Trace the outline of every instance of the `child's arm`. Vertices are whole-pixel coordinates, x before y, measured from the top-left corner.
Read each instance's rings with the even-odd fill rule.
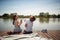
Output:
[[[18,27],[19,26],[19,22],[17,20],[16,22],[16,27]]]
[[[16,26],[18,26],[18,27],[22,24],[22,20],[21,19],[19,23],[19,21],[16,22]]]
[[[27,27],[27,24],[25,24],[25,27]]]
[[[23,24],[22,23],[22,20],[21,19],[19,25]]]
[[[28,24],[26,20],[25,26],[26,28]]]

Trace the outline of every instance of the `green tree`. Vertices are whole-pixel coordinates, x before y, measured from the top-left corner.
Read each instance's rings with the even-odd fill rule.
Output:
[[[4,18],[9,18],[9,14],[7,13],[5,13],[1,16]]]
[[[60,14],[59,13],[57,17],[60,18]]]
[[[55,18],[58,17],[54,14],[52,15],[54,19]]]
[[[49,18],[49,12],[47,12],[44,14],[44,18],[45,17]]]
[[[14,14],[12,12],[10,15],[10,18],[13,18]]]
[[[44,15],[44,12],[42,12],[38,15],[41,17],[45,16]]]

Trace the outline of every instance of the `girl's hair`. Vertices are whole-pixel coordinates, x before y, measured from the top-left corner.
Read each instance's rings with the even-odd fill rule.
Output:
[[[13,18],[13,26],[14,24],[16,15],[14,15]]]

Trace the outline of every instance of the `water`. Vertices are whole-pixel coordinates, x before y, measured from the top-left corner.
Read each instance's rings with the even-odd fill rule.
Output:
[[[39,31],[44,29],[51,30],[60,30],[60,19],[56,18],[36,18],[36,20],[34,22],[33,27],[33,31]],[[13,31],[14,27],[12,23],[12,20],[10,19],[1,19],[0,17],[0,31]],[[25,23],[25,20],[30,19],[28,18],[19,18],[19,20],[22,19],[23,22],[21,26],[20,26],[22,29],[23,31],[25,29],[25,25],[24,27]]]

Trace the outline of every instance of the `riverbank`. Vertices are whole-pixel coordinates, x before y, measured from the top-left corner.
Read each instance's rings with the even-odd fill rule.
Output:
[[[43,36],[43,37],[55,40],[60,40],[60,30],[48,30],[47,33],[44,33],[40,31],[35,32],[33,33],[38,33],[39,36]],[[6,32],[0,32],[0,36],[8,35],[6,33]],[[19,33],[19,35],[20,35],[20,34]]]

